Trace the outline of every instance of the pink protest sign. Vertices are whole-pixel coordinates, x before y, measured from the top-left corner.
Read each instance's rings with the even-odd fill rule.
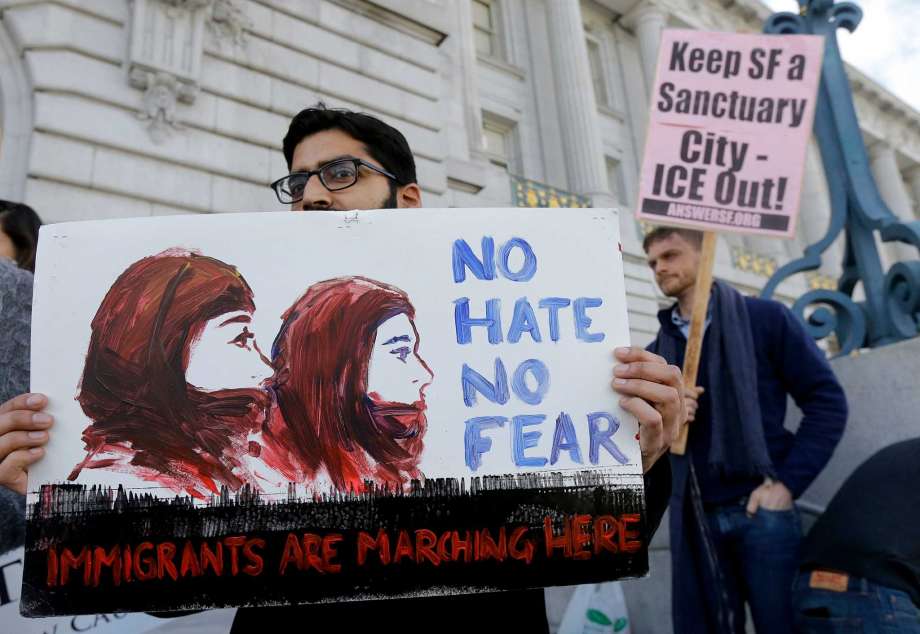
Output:
[[[651,223],[681,225],[706,230],[791,237],[795,232],[807,143],[811,133],[823,50],[823,37],[807,35],[768,35],[720,33],[670,29],[663,31],[640,184],[637,217]]]

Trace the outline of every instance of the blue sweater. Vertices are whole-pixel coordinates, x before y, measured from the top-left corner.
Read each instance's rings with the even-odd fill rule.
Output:
[[[797,498],[805,491],[827,463],[843,433],[847,415],[847,405],[844,393],[823,353],[806,332],[800,321],[782,303],[750,297],[744,297],[750,320],[757,367],[759,399],[767,448],[779,479]],[[747,495],[763,481],[759,478],[731,477],[715,473],[708,467],[710,437],[709,416],[710,404],[707,390],[701,395],[695,421],[691,423],[688,444],[699,480],[704,505],[719,505],[733,502]],[[784,427],[788,395],[805,414],[795,435]],[[668,308],[658,313],[662,331],[683,337],[671,318],[672,309]],[[707,356],[704,342],[698,384],[708,389]],[[671,363],[682,367],[684,352],[682,348],[675,359],[667,359]],[[647,349],[657,353],[658,338]],[[711,336],[708,328],[705,336]]]

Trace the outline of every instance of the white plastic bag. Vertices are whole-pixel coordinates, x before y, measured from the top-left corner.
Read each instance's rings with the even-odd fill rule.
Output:
[[[581,585],[577,587],[568,604],[558,630],[558,634],[630,634],[630,623],[624,593],[618,581],[604,583]]]

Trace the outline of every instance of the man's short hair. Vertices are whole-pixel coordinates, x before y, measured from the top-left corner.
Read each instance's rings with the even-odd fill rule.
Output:
[[[417,182],[415,163],[411,150],[403,134],[391,126],[368,114],[342,109],[327,108],[324,103],[320,102],[301,111],[292,119],[287,133],[283,141],[283,151],[289,170],[292,166],[294,150],[299,143],[309,136],[326,130],[335,129],[341,130],[356,140],[364,144],[371,157],[396,177],[396,182],[401,186]]]
[[[696,230],[665,226],[660,226],[655,228],[645,235],[642,246],[644,251],[648,253],[649,249],[653,243],[666,239],[672,235],[677,235],[683,238],[687,241],[697,250],[702,249],[703,233]]]

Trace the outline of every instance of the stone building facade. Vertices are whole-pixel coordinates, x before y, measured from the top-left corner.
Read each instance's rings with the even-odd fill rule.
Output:
[[[48,222],[167,214],[278,210],[267,184],[286,171],[279,144],[292,114],[315,101],[371,112],[404,131],[415,153],[425,206],[571,205],[590,199],[595,206],[621,206],[631,326],[636,343],[647,343],[657,329],[655,315],[660,299],[641,256],[641,229],[631,216],[645,131],[648,97],[661,29],[675,27],[756,32],[770,11],[755,0],[0,0],[0,102],[3,138],[0,147],[0,196],[32,204]],[[858,110],[882,194],[898,216],[916,216],[920,202],[920,115],[860,72],[850,68]],[[774,269],[824,234],[829,214],[828,196],[816,147],[810,149],[800,225],[796,240],[721,237],[715,273],[749,292],[756,292]],[[820,272],[789,281],[779,290],[788,300],[810,287],[832,284],[839,267],[840,247]],[[889,261],[911,256],[909,252],[885,246]]]
[[[280,145],[291,115],[314,102],[371,112],[404,131],[415,153],[425,206],[477,207],[592,204],[620,207],[633,340],[642,345],[654,336],[660,297],[642,257],[641,228],[632,218],[651,85],[660,34],[665,27],[757,32],[770,11],[757,0],[0,0],[0,198],[25,201],[50,222],[154,215],[281,210],[266,184],[286,173]],[[920,114],[855,69],[849,68],[855,102],[880,191],[893,212],[904,218],[920,217]],[[824,235],[831,212],[818,147],[810,146],[797,236],[793,241],[721,236],[715,274],[749,293],[757,292],[775,269]],[[662,530],[652,548],[653,577],[625,585],[636,631],[668,632],[667,533]],[[838,243],[820,271],[791,279],[779,288],[782,298],[793,299],[809,288],[833,286],[842,253]],[[570,589],[548,591],[550,623],[558,624]],[[884,246],[887,262],[918,255],[906,248]]]

